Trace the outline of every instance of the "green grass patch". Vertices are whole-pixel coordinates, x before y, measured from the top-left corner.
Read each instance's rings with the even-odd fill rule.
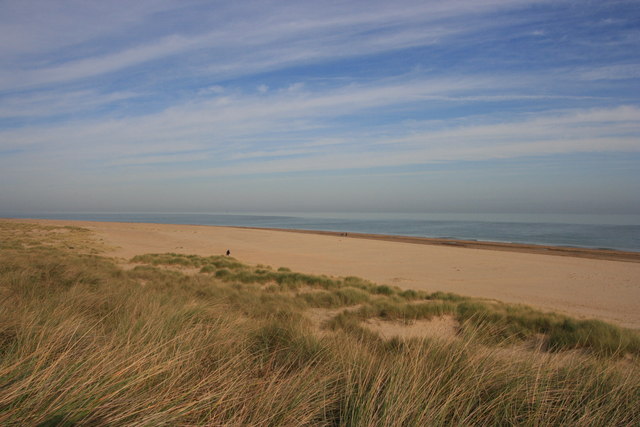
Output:
[[[597,354],[607,356],[616,354],[621,355],[628,353],[640,355],[640,336],[637,332],[597,320],[578,320],[554,313],[545,313],[526,306],[497,303],[467,302],[459,303],[457,307],[457,317],[464,326],[483,326],[477,331],[487,339],[495,341],[521,340],[530,338],[537,334],[544,334],[547,338],[547,346],[552,351],[558,351],[572,349],[587,349]]]
[[[329,291],[321,291],[298,293],[297,298],[305,302],[308,306],[313,307],[332,308],[356,305],[369,302],[370,298],[370,294],[360,289],[351,287],[345,287]]]
[[[189,255],[173,253],[166,253],[164,254],[147,254],[134,256],[130,261],[134,263],[138,263],[156,265],[174,265],[187,267],[200,268],[208,267],[208,272],[214,271],[219,268],[224,268],[233,270],[246,268],[245,266],[233,258],[224,256],[214,256],[204,257],[196,255]]]

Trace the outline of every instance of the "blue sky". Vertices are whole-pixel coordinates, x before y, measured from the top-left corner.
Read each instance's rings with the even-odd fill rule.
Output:
[[[0,212],[71,211],[242,211],[553,212],[617,213],[640,214],[640,2],[636,1],[309,1],[51,1],[0,1]]]

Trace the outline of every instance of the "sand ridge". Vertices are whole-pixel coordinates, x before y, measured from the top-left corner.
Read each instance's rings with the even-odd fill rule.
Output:
[[[202,255],[222,255],[228,248],[234,257],[245,263],[270,265],[276,268],[284,266],[301,272],[334,276],[358,276],[382,284],[390,284],[405,288],[453,292],[464,295],[496,299],[504,302],[528,304],[538,308],[560,312],[582,318],[598,318],[640,330],[640,263],[571,256],[559,256],[515,250],[467,247],[452,245],[416,244],[408,241],[353,237],[351,233],[346,237],[337,233],[307,233],[273,230],[209,226],[49,220],[11,220],[47,224],[74,225],[91,229],[110,249],[105,255],[128,259],[137,254],[171,252]]]

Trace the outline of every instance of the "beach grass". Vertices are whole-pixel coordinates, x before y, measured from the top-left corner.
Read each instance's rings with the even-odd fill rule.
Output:
[[[149,254],[132,258],[126,267],[102,255],[87,229],[42,226],[0,222],[0,425],[383,425],[637,425],[640,421],[640,338],[639,333],[597,320],[582,320],[526,307],[444,293],[405,290],[352,277],[340,278],[302,274],[288,269],[246,265],[231,257],[172,254]],[[457,326],[449,340],[430,335],[413,338],[387,337],[372,327],[372,319],[405,328],[445,317],[453,319]]]

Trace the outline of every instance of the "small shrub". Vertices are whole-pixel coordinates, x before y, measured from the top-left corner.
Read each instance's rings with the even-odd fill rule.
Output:
[[[274,363],[278,366],[293,370],[312,365],[317,363],[323,359],[323,355],[325,351],[320,341],[311,334],[302,332],[301,330],[293,326],[291,322],[273,321],[254,332],[252,338],[254,352],[263,362]]]
[[[565,319],[564,321],[554,326],[549,333],[548,344],[551,349],[556,351],[575,348],[588,348],[593,350],[599,354],[610,356],[609,355],[630,353],[635,354],[640,354],[640,337],[635,333],[613,325],[597,320],[590,320],[578,321],[571,319]]]
[[[215,277],[219,279],[225,280],[231,277],[233,275],[232,274],[229,270],[225,269],[220,269],[215,272]]]
[[[362,289],[368,292],[374,292],[377,285],[370,282],[361,278],[353,276],[348,276],[343,279],[343,284],[346,286],[354,287]]]
[[[395,294],[394,290],[390,287],[386,285],[380,285],[375,287],[374,292],[374,293],[389,296]]]
[[[333,291],[334,294],[338,296],[343,305],[354,305],[367,302],[369,301],[370,297],[368,293],[360,289],[351,287],[345,287]]]
[[[273,293],[279,292],[281,290],[279,286],[274,284],[270,284],[272,285],[269,285],[264,288],[264,292]]]
[[[341,303],[338,297],[333,293],[325,291],[318,292],[311,292],[298,294],[296,298],[303,300],[307,305],[311,307],[326,308],[330,308],[339,307]]]
[[[460,302],[468,300],[470,298],[465,297],[452,293],[438,291],[431,294],[426,297],[426,299],[437,300],[449,301]]]
[[[408,300],[413,300],[418,299],[419,295],[417,291],[413,290],[406,290],[402,292],[401,291],[400,296]]]
[[[216,272],[217,268],[213,265],[209,264],[204,266],[200,269],[200,273],[209,273]]]

